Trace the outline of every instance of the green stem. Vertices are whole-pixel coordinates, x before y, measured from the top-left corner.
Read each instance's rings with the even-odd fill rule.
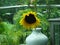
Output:
[[[46,0],[47,8],[46,6],[47,10],[48,17],[47,17],[49,20],[50,16],[50,10],[51,12],[50,8],[50,4],[49,0]]]

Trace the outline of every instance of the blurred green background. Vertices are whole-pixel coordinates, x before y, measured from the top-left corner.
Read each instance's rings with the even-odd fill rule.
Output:
[[[49,40],[48,45],[50,45],[50,40],[49,29],[48,31],[49,24],[48,19],[51,18],[59,18],[60,16],[60,8],[54,7],[49,7],[49,5],[54,4],[60,4],[59,0],[38,0],[34,2],[31,3],[34,5],[38,5],[36,4],[41,5],[48,5],[48,6],[44,8],[45,7],[37,7],[35,8],[33,7],[24,7],[16,8],[12,8],[0,9],[0,45],[16,45],[25,44],[25,40],[28,35],[31,34],[32,30],[29,30],[29,31],[25,29],[20,25],[19,24],[20,16],[23,10],[28,9],[29,9],[33,10],[33,9],[34,8],[34,10],[35,11],[37,12],[38,16],[39,19],[40,17],[41,21],[41,26],[40,27],[42,28],[42,32],[46,35],[48,36]],[[29,5],[30,4],[30,0],[0,0],[0,7],[9,6],[22,5]]]

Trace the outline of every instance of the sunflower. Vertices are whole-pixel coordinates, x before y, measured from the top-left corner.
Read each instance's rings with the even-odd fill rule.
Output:
[[[21,20],[18,22],[22,25],[24,25],[22,26],[28,29],[32,28],[36,28],[40,23],[40,20],[35,16],[37,15],[36,12],[30,11],[31,12],[23,13]]]

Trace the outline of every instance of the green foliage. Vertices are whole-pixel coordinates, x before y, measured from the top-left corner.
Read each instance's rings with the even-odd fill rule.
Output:
[[[8,43],[6,35],[1,35],[0,33],[0,45],[8,45],[8,44],[7,41]]]
[[[15,31],[9,30],[7,31],[6,31],[2,34],[5,34],[7,38],[8,42],[9,45],[19,45],[20,43],[20,39],[22,34],[21,31]]]
[[[0,34],[4,32],[5,30],[3,26],[2,22],[0,22]]]
[[[15,5],[20,4],[20,1],[18,0],[0,0],[0,6],[4,6]]]
[[[41,21],[40,26],[42,29],[46,31],[49,25],[48,21],[44,15],[45,14],[39,13],[38,12],[38,17],[39,17]]]
[[[1,34],[0,32],[0,44],[3,45],[18,45],[22,42],[21,41],[23,35],[23,32],[19,30],[18,30],[14,27],[16,26],[6,22],[2,22],[3,25],[0,24],[0,25],[2,28],[0,30]],[[1,31],[2,29],[3,31]],[[4,29],[5,30],[3,30],[3,29]]]
[[[60,16],[60,10],[58,8],[55,8],[51,9],[50,19],[51,18],[59,18]]]

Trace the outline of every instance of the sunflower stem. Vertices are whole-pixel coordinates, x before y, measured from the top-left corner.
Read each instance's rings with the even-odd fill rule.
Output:
[[[37,0],[28,0],[28,8],[34,10],[32,11],[36,11],[37,13],[37,8],[36,3],[37,5]],[[30,4],[34,5],[35,6],[30,6]]]

